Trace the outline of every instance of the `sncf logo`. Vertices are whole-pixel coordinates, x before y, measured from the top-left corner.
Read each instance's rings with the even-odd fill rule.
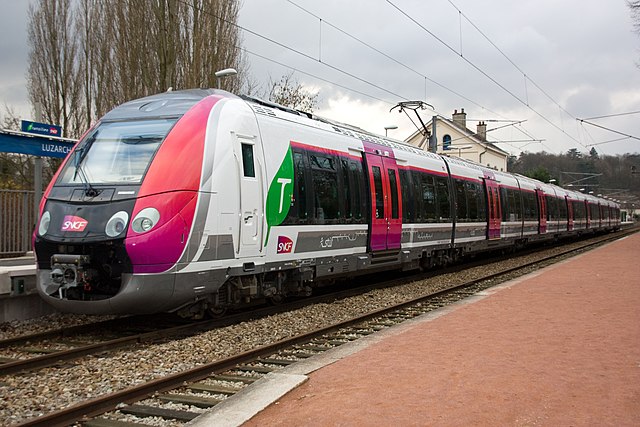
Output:
[[[61,231],[79,232],[83,232],[89,222],[83,218],[76,216],[68,215],[64,217],[62,228],[61,227]]]
[[[277,251],[278,254],[285,253],[291,253],[293,245],[293,241],[289,238],[285,236],[278,236]]]

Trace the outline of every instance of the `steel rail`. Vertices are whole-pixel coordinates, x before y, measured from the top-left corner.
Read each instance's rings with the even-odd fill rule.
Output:
[[[63,362],[67,362],[91,354],[108,352],[146,342],[179,336],[188,336],[252,319],[259,318],[292,310],[308,305],[315,304],[329,300],[341,299],[371,290],[394,286],[409,281],[422,280],[435,275],[470,268],[481,263],[474,262],[451,267],[445,270],[431,271],[421,274],[389,280],[379,283],[355,287],[324,295],[288,302],[275,307],[264,307],[245,312],[229,315],[222,318],[205,321],[193,322],[171,327],[164,326],[152,331],[143,332],[57,352],[22,360],[0,364],[0,375],[8,375],[55,365]],[[62,337],[70,338],[75,334],[87,333],[99,328],[130,326],[126,322],[144,322],[149,316],[137,316],[109,320],[89,325],[81,325],[65,330],[54,330],[0,341],[0,349],[4,343],[11,344],[42,339]],[[595,242],[588,243],[582,247],[600,244],[603,240],[616,239],[624,236],[627,232],[621,232],[604,239],[599,239]],[[572,248],[560,253],[570,253],[580,249]]]

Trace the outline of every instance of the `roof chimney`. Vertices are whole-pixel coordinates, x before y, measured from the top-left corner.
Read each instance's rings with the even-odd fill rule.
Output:
[[[464,108],[462,108],[459,114],[457,110],[454,110],[454,112],[452,116],[452,120],[454,124],[463,129],[466,129],[466,113],[464,112]]]
[[[486,137],[487,127],[486,123],[484,121],[480,121],[477,125],[477,137],[482,141],[486,141]]]

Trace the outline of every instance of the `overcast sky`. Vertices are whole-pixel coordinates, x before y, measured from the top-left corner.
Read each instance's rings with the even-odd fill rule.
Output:
[[[239,25],[252,32],[242,32],[253,81],[264,84],[296,69],[295,77],[311,91],[317,91],[320,99],[315,114],[352,124],[383,135],[385,126],[399,126],[388,135],[402,140],[416,129],[405,115],[388,111],[400,100],[424,100],[436,109],[420,112],[425,121],[436,113],[449,118],[454,109],[466,109],[469,129],[474,129],[478,120],[486,121],[489,129],[488,138],[510,153],[543,151],[559,153],[574,148],[586,153],[593,147],[601,154],[640,153],[640,140],[631,138],[610,142],[628,135],[640,138],[640,113],[588,120],[594,124],[618,131],[621,135],[575,120],[640,111],[640,39],[635,31],[625,0],[495,0],[479,2],[472,0],[322,0],[243,0]],[[31,118],[25,79],[28,51],[26,38],[27,0],[0,0],[0,103],[8,105],[25,118]],[[508,123],[504,120],[525,121],[521,124],[491,131]]]

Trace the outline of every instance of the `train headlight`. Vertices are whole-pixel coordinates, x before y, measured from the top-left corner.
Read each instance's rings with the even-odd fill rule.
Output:
[[[105,229],[105,233],[110,237],[116,237],[121,234],[125,231],[129,217],[128,213],[124,211],[119,211],[112,216],[107,223]]]
[[[46,234],[48,230],[50,223],[51,218],[50,214],[47,210],[41,217],[38,229],[38,234],[42,236]]]
[[[134,219],[132,223],[132,229],[137,233],[142,233],[146,232],[150,230],[158,223],[160,218],[160,214],[158,210],[154,208],[145,208],[138,213]]]

